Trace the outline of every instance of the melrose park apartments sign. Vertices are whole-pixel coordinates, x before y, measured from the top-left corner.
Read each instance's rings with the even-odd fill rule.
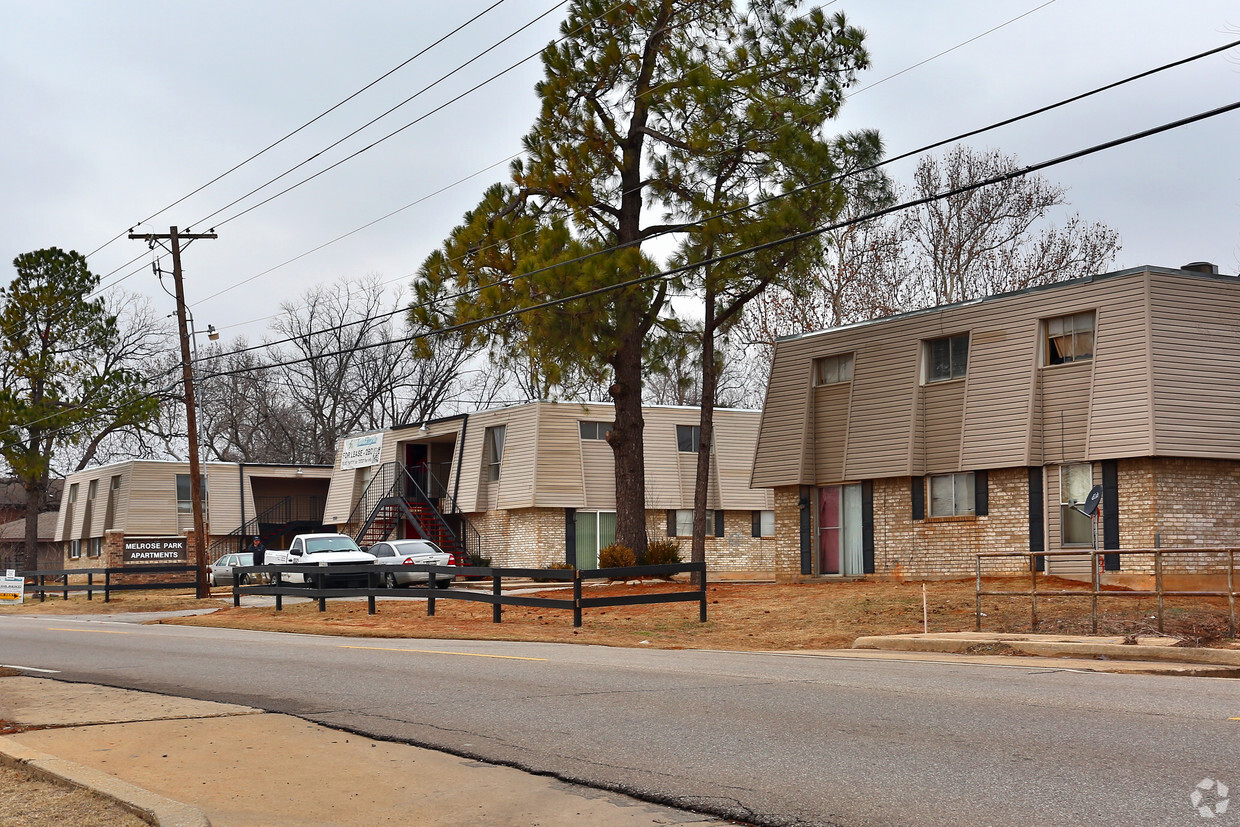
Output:
[[[188,551],[187,538],[182,535],[172,537],[126,537],[123,543],[122,565],[143,564],[165,564],[188,563]]]

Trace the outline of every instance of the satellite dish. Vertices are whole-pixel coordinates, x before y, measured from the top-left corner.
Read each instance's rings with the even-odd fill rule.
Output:
[[[1102,498],[1103,489],[1101,485],[1095,485],[1090,491],[1084,503],[1077,507],[1077,510],[1089,517],[1093,517]]]

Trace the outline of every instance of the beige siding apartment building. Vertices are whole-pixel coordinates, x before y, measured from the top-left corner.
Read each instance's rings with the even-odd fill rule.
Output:
[[[346,438],[338,451],[324,521],[358,537],[363,545],[382,536],[427,536],[449,549],[455,536],[471,557],[488,557],[496,566],[541,566],[566,562],[581,568],[597,568],[598,550],[614,542],[616,501],[612,448],[604,439],[614,415],[609,403],[533,402],[468,414]],[[709,500],[711,536],[707,538],[707,564],[711,571],[772,572],[774,565],[774,517],[772,492],[748,487],[760,412],[724,409],[716,411]],[[649,537],[683,538],[682,556],[688,559],[699,412],[695,407],[645,407],[646,491]],[[439,519],[448,526],[437,536],[432,527]]]
[[[92,468],[71,475],[65,480],[55,538],[63,551],[65,568],[92,568],[123,565],[121,551],[126,537],[174,538],[187,537],[188,548],[192,548],[193,521],[188,462],[133,460]],[[286,547],[286,532],[321,527],[321,518],[331,469],[327,467],[203,462],[204,512],[209,545],[230,542],[229,551],[236,551],[243,534],[259,534],[270,548]]]
[[[1102,550],[1235,544],[1240,537],[1240,279],[1218,275],[1212,265],[1189,265],[1191,271],[1144,267],[783,339],[776,349],[752,472],[753,487],[775,489],[778,577],[784,581],[829,576],[959,577],[973,574],[977,552],[1081,550],[1093,548],[1093,524],[1073,508],[1097,484],[1104,489],[1097,547]],[[1049,559],[1049,573],[1079,575],[1088,571],[1087,557]],[[1149,557],[1104,555],[1106,570],[1141,571]],[[1027,561],[1012,560],[1011,569],[1027,568]]]

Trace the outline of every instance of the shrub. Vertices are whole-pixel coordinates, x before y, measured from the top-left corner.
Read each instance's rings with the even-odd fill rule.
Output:
[[[599,568],[612,568],[627,567],[635,565],[636,558],[633,550],[622,544],[616,543],[599,550]]]
[[[570,570],[575,569],[573,565],[564,561],[560,561],[542,565],[543,568],[551,570]],[[565,582],[544,577],[536,577],[532,579],[536,582]]]
[[[675,539],[649,541],[644,561],[646,565],[661,565],[676,564],[681,562],[681,554],[680,545]]]

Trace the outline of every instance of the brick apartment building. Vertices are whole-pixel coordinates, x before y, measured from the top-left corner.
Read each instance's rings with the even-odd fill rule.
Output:
[[[775,490],[776,573],[781,581],[869,574],[926,578],[970,576],[977,552],[1082,550],[1093,548],[1093,523],[1073,508],[1095,484],[1103,487],[1098,543],[1099,550],[1235,544],[1240,537],[1240,281],[1202,263],[1181,270],[1141,267],[789,338],[778,342],[753,465],[752,485]],[[1108,572],[1148,572],[1149,555],[1104,555]],[[1088,573],[1088,557],[1050,557],[1047,572],[1076,577]],[[1013,559],[999,569],[1027,570],[1027,560]]]

